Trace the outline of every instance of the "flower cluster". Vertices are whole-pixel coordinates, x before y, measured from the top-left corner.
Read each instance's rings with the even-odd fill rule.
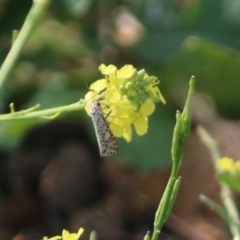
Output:
[[[83,228],[79,228],[78,233],[71,233],[68,231],[64,229],[62,232],[62,236],[55,236],[50,238],[46,237],[43,238],[43,240],[79,240],[80,237],[84,231],[84,229]]]
[[[156,77],[150,76],[143,70],[138,71],[131,65],[126,65],[119,70],[113,65],[106,66],[102,63],[99,67],[99,69],[105,78],[96,81],[90,85],[90,91],[85,96],[85,100],[86,104],[85,108],[88,114],[92,103],[96,100],[100,101],[104,113],[110,125],[110,129],[115,137],[124,137],[127,141],[131,141],[132,135],[132,123],[138,135],[143,135],[147,132],[148,126],[148,117],[155,111],[155,103],[160,101],[165,104],[165,101],[157,85],[159,81]]]
[[[230,174],[236,177],[240,177],[240,160],[236,161],[233,160],[233,159],[226,157],[224,157],[218,160],[218,166],[221,170]]]

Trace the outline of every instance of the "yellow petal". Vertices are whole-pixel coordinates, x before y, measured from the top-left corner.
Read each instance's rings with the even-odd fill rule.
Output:
[[[84,98],[86,102],[92,102],[97,95],[97,93],[92,91],[90,91],[86,93]]]
[[[139,113],[142,117],[146,117],[150,115],[154,112],[155,108],[155,105],[151,99],[147,99],[144,103],[140,108]]]
[[[62,235],[62,240],[78,240],[79,236],[78,238],[78,234],[74,233],[70,233],[66,230],[63,230]]]
[[[139,136],[146,134],[148,129],[148,120],[149,119],[140,117],[133,123],[136,131],[138,135],[141,135]]]
[[[224,171],[229,172],[234,172],[234,163],[233,159],[225,157],[224,157],[220,159],[219,159],[217,163],[219,168]]]
[[[126,139],[127,142],[130,142],[132,138],[132,130],[131,126],[127,126],[129,127],[124,128],[123,134],[123,138]]]
[[[131,65],[125,65],[125,66],[121,68],[121,69],[117,71],[117,78],[130,78],[136,71],[136,69]]]
[[[78,234],[74,233],[70,233],[70,232],[64,229],[62,232],[62,240],[78,240],[79,237]]]
[[[106,95],[106,99],[109,105],[114,104],[118,104],[121,98],[121,95],[120,94],[114,86],[112,86],[108,88],[107,91]]]
[[[105,64],[101,64],[99,67],[99,71],[100,70],[102,74],[107,75],[115,73],[117,69],[114,65],[110,65],[106,66]]]
[[[119,105],[122,109],[123,108],[127,109],[128,108],[132,109],[133,108],[132,103],[131,101],[126,98],[122,99],[119,103]]]
[[[111,118],[110,122],[117,126],[124,126],[125,125],[123,120],[120,118],[116,117],[112,116],[114,117],[111,116]]]
[[[100,92],[107,88],[108,84],[107,80],[105,79],[101,79],[99,80],[98,80],[94,82],[90,85],[90,89],[97,92]]]
[[[132,116],[134,113],[132,104],[128,99],[124,99],[122,100],[117,104],[118,105],[114,107],[113,114],[114,115],[120,118],[128,118],[130,123],[131,121],[132,123]]]
[[[98,94],[96,92],[90,91],[85,95],[85,99],[84,97],[86,103],[85,108],[85,110],[90,117],[90,109],[91,105]]]
[[[84,231],[84,229],[83,228],[79,228],[77,235],[77,238],[78,240]]]
[[[120,126],[116,125],[112,123],[110,124],[110,128],[112,132],[115,137],[121,137],[123,134],[123,128]]]
[[[112,112],[111,115],[112,118],[121,118],[119,119],[129,118],[129,116],[128,111],[126,111],[123,109],[119,107],[115,107]]]
[[[69,231],[68,231],[64,229],[63,228],[62,235],[63,240],[67,240],[67,238],[68,238],[70,234]]]

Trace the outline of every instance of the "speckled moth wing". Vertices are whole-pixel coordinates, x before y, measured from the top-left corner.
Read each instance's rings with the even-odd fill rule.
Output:
[[[92,104],[90,108],[90,112],[97,139],[100,153],[101,156],[110,156],[116,153],[118,149],[117,144],[117,142],[110,129],[109,124],[104,116],[101,106],[100,102],[96,100]]]

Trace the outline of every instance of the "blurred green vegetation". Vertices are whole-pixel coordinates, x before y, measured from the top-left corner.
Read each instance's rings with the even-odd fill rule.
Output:
[[[120,67],[126,64],[133,64],[137,69],[145,68],[149,74],[157,76],[161,80],[160,88],[167,101],[167,106],[160,106],[150,119],[148,134],[142,137],[134,136],[131,144],[119,139],[119,160],[132,167],[144,170],[154,168],[158,166],[167,167],[170,163],[170,153],[172,133],[175,120],[175,109],[181,109],[186,97],[189,79],[191,75],[195,75],[197,82],[196,87],[199,92],[211,95],[215,101],[219,113],[226,118],[238,119],[240,115],[240,109],[238,105],[240,93],[240,13],[240,0],[152,0],[148,1],[142,0],[109,1],[103,0],[96,1],[90,0],[61,0],[53,1],[44,19],[28,43],[20,60],[11,76],[4,85],[0,97],[0,109],[2,113],[9,112],[9,103],[14,102],[17,110],[40,103],[42,108],[54,107],[75,102],[83,96],[87,90],[87,85],[101,77],[97,67],[102,63],[113,64]],[[20,28],[32,4],[32,0],[6,0],[0,2],[0,58],[2,62],[11,46],[11,31]],[[0,146],[11,151],[16,147],[21,137],[29,127],[42,121],[1,123],[0,130]],[[94,140],[90,118],[86,118]],[[73,115],[77,120],[80,116],[82,113]]]

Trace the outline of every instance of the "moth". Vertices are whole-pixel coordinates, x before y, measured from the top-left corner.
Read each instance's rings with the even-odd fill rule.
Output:
[[[90,108],[90,112],[97,140],[100,153],[101,156],[110,156],[116,153],[117,153],[118,148],[116,139],[112,133],[110,129],[110,125],[109,124],[104,116],[101,106],[100,102],[96,99],[92,104]]]

